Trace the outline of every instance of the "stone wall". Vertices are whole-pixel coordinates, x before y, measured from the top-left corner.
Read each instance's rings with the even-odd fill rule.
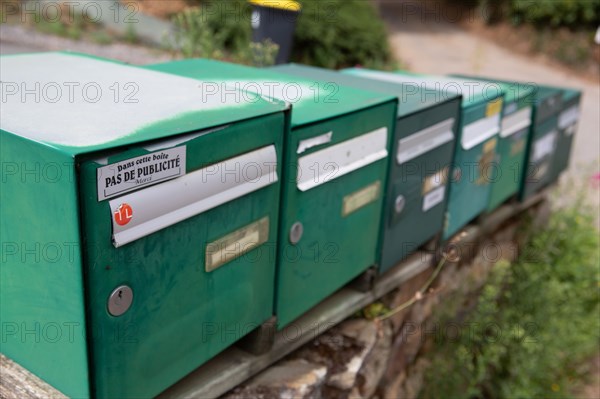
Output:
[[[411,306],[383,321],[370,320],[358,316],[350,318],[326,332],[225,395],[224,399],[261,398],[370,398],[392,399],[417,397],[423,384],[424,374],[429,364],[428,355],[433,349],[433,337],[444,332],[443,327],[434,322],[440,314],[450,312],[460,321],[476,303],[478,293],[485,283],[492,267],[501,259],[512,261],[517,257],[523,238],[519,234],[519,227],[527,220],[533,220],[535,225],[544,224],[550,209],[547,201],[543,201],[530,209],[507,220],[476,237],[470,237],[465,233],[444,249],[448,259],[439,274],[425,294]],[[407,281],[402,286],[383,297],[380,301],[389,308],[393,308],[413,298],[434,272],[435,265]],[[485,218],[478,224],[486,226]]]

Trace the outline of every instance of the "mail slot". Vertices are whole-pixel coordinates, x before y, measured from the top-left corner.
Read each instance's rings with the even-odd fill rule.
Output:
[[[279,232],[278,265],[275,311],[278,327],[285,326],[377,262],[378,239],[390,144],[397,103],[393,96],[341,86],[325,80],[301,78],[269,69],[260,69],[207,60],[185,60],[149,67],[154,69],[257,92],[266,97],[275,97],[292,104],[291,130],[285,135],[285,147],[282,202]]]
[[[500,86],[505,91],[505,96],[500,133],[497,148],[497,162],[492,176],[493,181],[487,210],[492,211],[519,192],[526,165],[527,144],[530,136],[534,109],[534,100],[535,88],[532,84],[494,80],[490,80],[478,77],[458,76],[468,80],[488,82],[492,82]]]
[[[450,95],[462,94],[461,113],[454,155],[453,167],[449,174],[450,185],[443,239],[449,239],[467,224],[487,209],[493,181],[500,128],[504,91],[498,84],[484,83],[449,77],[428,75],[420,75],[399,71],[393,73],[356,69],[351,72],[361,76],[389,82],[407,84],[423,90],[426,96],[446,98]]]
[[[581,103],[581,92],[573,89],[562,89],[561,111],[559,115],[558,124],[559,133],[558,138],[554,164],[552,172],[552,180],[556,181],[560,177],[561,173],[568,168],[573,144],[574,137],[576,133],[579,121]]]
[[[555,168],[557,148],[559,141],[559,115],[563,106],[562,92],[560,89],[544,86],[534,85],[534,112],[531,136],[528,144],[526,168],[525,167],[520,195],[520,199],[524,200],[550,184],[555,180]]]
[[[284,103],[245,93],[241,98],[217,97],[204,102],[196,80],[68,53],[1,56],[1,80],[12,85],[1,112],[3,266],[1,270],[2,324],[10,327],[2,342],[3,352],[70,397],[134,398],[153,397],[271,317],[274,298],[275,256],[282,172],[282,132],[287,128],[288,108]],[[27,94],[15,91],[27,88]]]
[[[381,272],[388,270],[429,240],[442,230],[447,197],[447,187],[448,173],[451,166],[460,109],[460,95],[452,94],[444,98],[437,96],[427,96],[421,89],[402,84],[385,82],[361,77],[354,74],[355,70],[346,70],[341,73],[319,68],[290,64],[274,67],[275,70],[311,79],[318,79],[336,84],[375,91],[397,97],[399,103],[395,126],[392,137],[390,161],[388,172],[388,185],[385,191],[383,216],[381,229],[381,250],[379,263]]]

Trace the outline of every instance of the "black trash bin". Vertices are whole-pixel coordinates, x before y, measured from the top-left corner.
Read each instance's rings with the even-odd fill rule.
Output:
[[[276,64],[288,63],[290,57],[293,44],[293,39],[296,21],[302,6],[297,1],[281,0],[249,0],[253,8],[251,21],[253,30],[253,42],[260,43],[267,39],[278,45],[279,49],[275,61]]]

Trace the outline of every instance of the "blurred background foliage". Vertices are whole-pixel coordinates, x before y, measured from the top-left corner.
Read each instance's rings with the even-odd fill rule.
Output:
[[[591,376],[588,359],[592,354],[597,353],[600,336],[600,315],[599,236],[594,224],[594,210],[580,194],[574,203],[557,210],[551,215],[548,225],[541,230],[533,225],[521,233],[526,238],[519,259],[514,263],[503,262],[495,266],[471,313],[457,320],[450,305],[445,316],[440,317],[440,323],[456,323],[464,328],[459,333],[436,340],[436,350],[427,374],[421,397],[480,398],[559,398],[574,397],[582,382]],[[569,194],[571,186],[559,193],[559,198]]]
[[[383,22],[370,2],[363,0],[329,0],[325,1],[301,0],[302,10],[298,19],[294,40],[294,50],[291,61],[322,67],[337,68],[359,65],[377,68],[390,68],[394,65],[387,39],[387,33]],[[246,0],[193,0],[195,4],[200,7],[194,14],[195,21],[185,14],[188,10],[174,17],[174,21],[179,31],[176,44],[185,49],[184,56],[211,56],[225,54],[224,58],[236,58],[236,54],[247,52],[251,42],[251,7]],[[212,38],[212,43],[208,43],[208,37]]]
[[[584,29],[597,29],[600,24],[600,0],[479,0],[468,4],[480,7],[482,16],[491,23],[503,20],[510,22],[515,25],[530,24],[540,28],[553,27],[551,28],[566,27],[577,30]],[[465,1],[451,0],[455,3],[465,4]]]

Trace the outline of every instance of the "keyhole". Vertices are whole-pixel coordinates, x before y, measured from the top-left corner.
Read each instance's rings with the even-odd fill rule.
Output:
[[[133,299],[133,292],[131,288],[125,285],[122,285],[115,288],[110,295],[108,299],[108,309],[109,313],[113,316],[119,316],[126,312],[130,307],[132,303]]]

